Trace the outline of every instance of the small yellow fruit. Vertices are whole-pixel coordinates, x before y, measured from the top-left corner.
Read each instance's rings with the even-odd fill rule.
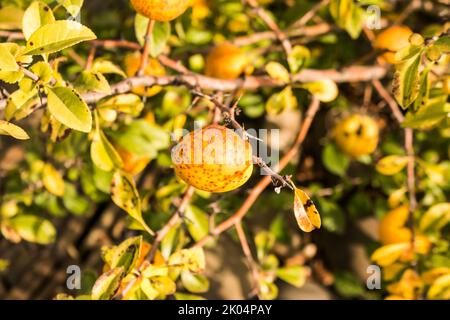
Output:
[[[188,7],[190,0],[131,0],[131,4],[138,13],[150,19],[158,21],[170,21],[175,19],[184,13]]]
[[[125,70],[128,77],[132,77],[136,75],[140,67],[141,59],[141,52],[135,52],[125,56],[124,62],[125,66]],[[151,58],[148,62],[147,66],[144,70],[144,75],[149,76],[164,76],[166,73],[164,67],[160,64],[158,60]],[[148,97],[151,97],[159,93],[163,89],[159,86],[154,86],[146,89],[143,87],[137,87],[132,90],[133,93],[143,96],[144,94]]]
[[[238,47],[228,43],[223,43],[212,50],[208,56],[206,60],[206,68],[205,72],[207,76],[227,80],[231,80],[236,79],[246,70],[249,65],[248,59],[245,53]]]
[[[382,59],[386,62],[393,64],[395,63],[395,53],[401,49],[409,45],[409,38],[413,33],[411,29],[406,26],[393,26],[381,32],[376,38],[374,45],[374,47],[380,50],[387,51],[382,55]]]
[[[378,144],[379,136],[379,127],[376,121],[370,117],[361,115],[353,115],[339,122],[334,129],[333,134],[335,140],[340,149],[348,155],[356,158],[364,155],[368,155],[374,152]]]
[[[233,190],[243,185],[250,177],[253,171],[252,150],[250,143],[242,138],[235,132],[222,126],[216,125],[211,125],[202,129],[196,130],[184,136],[179,143],[172,151],[172,158],[174,165],[176,175],[188,184],[200,190],[219,193]]]

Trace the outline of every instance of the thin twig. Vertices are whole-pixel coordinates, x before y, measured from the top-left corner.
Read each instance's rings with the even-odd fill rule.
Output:
[[[242,225],[241,221],[238,221],[235,226],[241,246],[244,254],[247,260],[248,265],[251,272],[254,283],[253,286],[254,286],[254,290],[253,291],[257,294],[259,291],[259,277],[260,277],[258,265],[254,259]]]
[[[155,20],[150,19],[150,20],[148,24],[143,49],[141,58],[140,67],[137,74],[139,75],[139,76],[144,74],[144,71],[148,63],[148,58],[151,49],[152,35],[155,24]]]

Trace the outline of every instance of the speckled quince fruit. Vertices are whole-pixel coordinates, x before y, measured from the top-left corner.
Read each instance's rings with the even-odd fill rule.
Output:
[[[381,56],[384,61],[391,64],[395,64],[395,53],[401,49],[409,45],[409,39],[413,32],[409,27],[405,26],[393,26],[379,33],[375,40],[374,47],[378,49],[386,52]]]
[[[333,131],[333,136],[337,144],[342,151],[348,155],[355,158],[370,154],[374,152],[378,144],[379,138],[379,127],[376,121],[371,117],[363,115],[352,115],[338,122]]]
[[[137,75],[139,69],[141,61],[141,52],[134,52],[126,55],[124,60],[125,70],[128,77],[132,77]],[[148,64],[144,70],[144,75],[149,76],[164,76],[166,73],[164,67],[160,64],[158,60],[152,58],[148,60]],[[143,96],[145,94],[147,97],[151,97],[159,93],[163,89],[159,86],[148,87],[146,91],[144,87],[139,87],[133,88],[132,92],[139,95]]]
[[[205,71],[206,75],[212,77],[227,80],[233,80],[239,77],[243,73],[244,73],[249,65],[249,61],[247,56],[243,50],[236,46],[229,43],[224,43],[214,47],[207,57]]]
[[[252,150],[250,143],[235,132],[222,126],[216,125],[211,125],[202,129],[196,130],[184,136],[172,151],[172,158],[176,175],[188,184],[200,190],[219,193],[233,190],[243,185],[250,177],[253,171]]]
[[[190,0],[131,0],[131,4],[138,13],[150,19],[158,21],[170,21],[175,19],[184,13],[190,4]]]

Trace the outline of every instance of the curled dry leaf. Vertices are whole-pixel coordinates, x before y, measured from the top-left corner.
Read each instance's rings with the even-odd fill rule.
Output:
[[[297,222],[301,230],[305,232],[310,232],[321,227],[321,220],[320,215],[315,205],[308,195],[304,191],[300,189],[296,188],[295,190],[294,207],[294,211]]]

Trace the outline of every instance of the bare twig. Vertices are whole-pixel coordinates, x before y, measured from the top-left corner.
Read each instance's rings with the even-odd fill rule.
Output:
[[[257,294],[259,291],[259,276],[260,278],[258,265],[254,259],[242,225],[241,221],[240,221],[235,225],[238,236],[243,252],[247,260],[248,265],[251,272],[254,283],[253,286],[254,286],[254,290],[253,291]]]
[[[316,14],[316,13],[330,2],[330,0],[323,0],[316,4],[307,12],[296,22],[292,24],[291,28],[300,28],[307,24]]]
[[[244,3],[246,3],[254,9],[256,13],[264,22],[274,33],[282,45],[287,56],[291,55],[292,46],[288,38],[285,33],[281,30],[277,24],[271,17],[263,8],[259,6],[257,0],[244,0]]]
[[[141,58],[140,67],[137,74],[140,76],[143,75],[148,62],[148,57],[150,53],[151,47],[152,35],[155,24],[154,20],[150,19],[149,23],[148,24],[143,49]]]

